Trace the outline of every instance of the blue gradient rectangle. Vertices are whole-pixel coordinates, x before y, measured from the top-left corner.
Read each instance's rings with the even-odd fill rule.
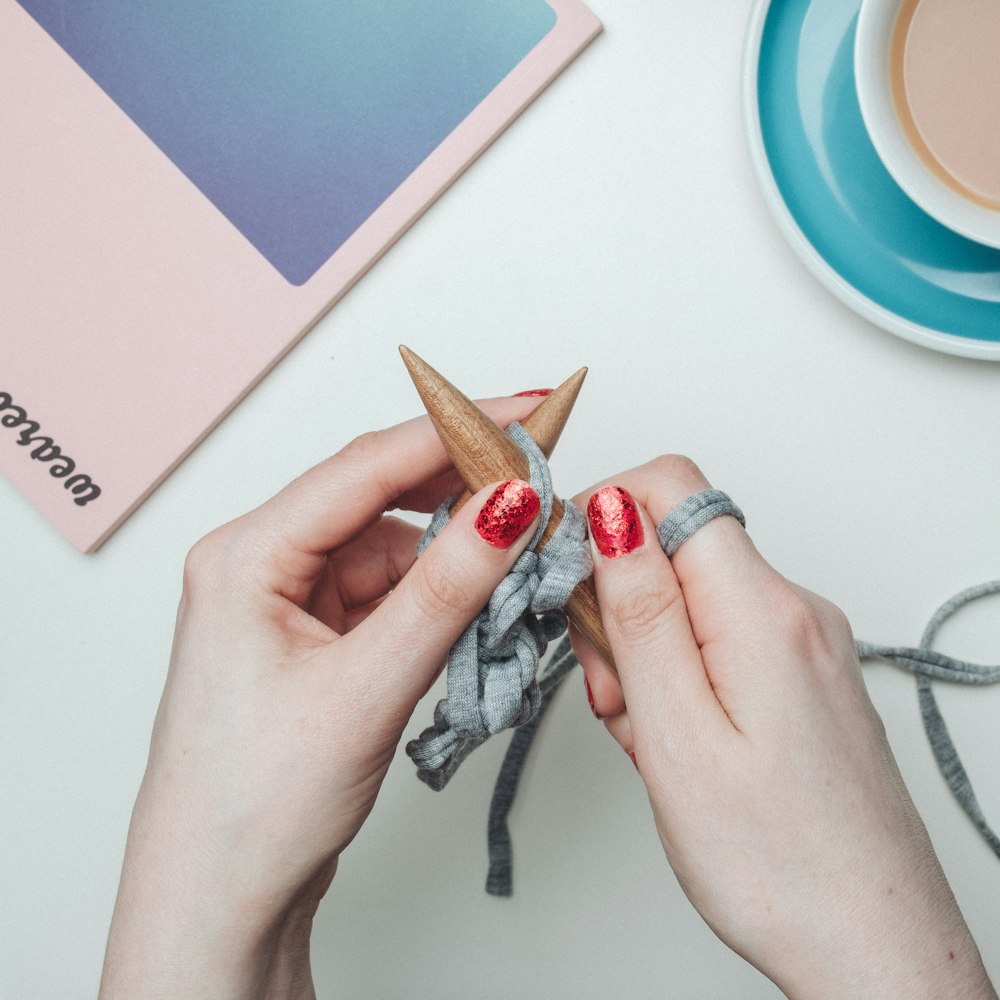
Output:
[[[304,284],[554,26],[556,13],[541,0],[205,0],[20,0],[21,5],[291,284]]]

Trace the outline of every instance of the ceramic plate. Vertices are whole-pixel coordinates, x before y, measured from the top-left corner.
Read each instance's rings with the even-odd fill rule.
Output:
[[[943,227],[912,202],[883,167],[866,132],[858,103],[853,70],[854,36],[860,0],[758,0],[751,19],[745,66],[745,103],[752,155],[765,196],[788,240],[812,272],[857,313],[896,335],[937,350],[967,357],[1000,360],[1000,250],[977,244]]]

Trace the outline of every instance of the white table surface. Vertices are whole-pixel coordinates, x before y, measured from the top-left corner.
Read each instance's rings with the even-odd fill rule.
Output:
[[[0,623],[0,1000],[84,998],[95,994],[127,826],[165,673],[184,554],[201,534],[256,504],[363,430],[394,423],[420,410],[395,349],[405,341],[470,394],[490,395],[555,384],[584,363],[591,373],[552,466],[562,495],[665,451],[686,452],[745,508],[756,544],[785,574],[842,605],[861,638],[913,645],[936,606],[964,586],[1000,576],[996,407],[1000,366],[937,354],[892,337],[850,312],[810,276],[779,234],[752,175],[742,117],[741,66],[748,2],[592,0],[607,30],[240,406],[95,556],[79,556],[4,482],[0,482]],[[514,814],[515,896],[504,902],[484,895],[486,811],[505,736],[479,750],[440,795],[420,785],[402,751],[364,832],[348,851],[314,930],[314,962],[320,995],[351,998],[588,997],[770,998],[776,989],[718,942],[688,904],[664,862],[642,788],[628,760],[590,715],[579,676],[559,696],[527,769]],[[883,663],[864,670],[914,798],[993,976],[1000,980],[1000,865],[953,801],[935,767],[920,724],[913,679]],[[938,687],[939,698],[987,816],[1000,824],[999,690]],[[997,661],[997,602],[985,600],[944,629],[941,648],[980,662]],[[440,684],[418,708],[407,736],[427,725]]]

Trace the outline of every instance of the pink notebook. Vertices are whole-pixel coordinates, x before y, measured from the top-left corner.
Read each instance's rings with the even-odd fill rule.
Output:
[[[443,0],[439,3],[308,0],[291,6],[276,0],[170,0],[108,0],[80,5],[49,0],[0,1],[0,470],[71,543],[92,552],[241,398],[600,30],[598,19],[576,0]]]

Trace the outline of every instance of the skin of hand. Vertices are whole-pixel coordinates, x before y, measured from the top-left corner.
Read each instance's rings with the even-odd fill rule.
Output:
[[[685,893],[718,936],[794,998],[997,998],[906,788],[862,679],[850,628],[843,614],[828,602],[788,582],[765,562],[734,517],[720,517],[700,528],[669,560],[658,544],[654,526],[680,502],[710,485],[688,459],[669,455],[611,480],[633,496],[645,539],[627,554],[607,557],[593,544],[596,588],[618,675],[579,634],[574,636],[596,714],[633,759],[646,786],[664,851]],[[586,511],[591,490],[576,501]]]
[[[312,918],[336,871],[337,859],[368,816],[412,710],[440,671],[449,650],[531,538],[530,524],[508,549],[489,544],[473,525],[492,488],[477,493],[416,562],[417,528],[383,514],[389,508],[429,511],[461,488],[427,417],[361,437],[296,481],[269,502],[200,540],[188,555],[170,665],[152,736],[148,765],[133,813],[102,979],[101,1000],[129,997],[299,998],[314,997],[308,955]],[[479,404],[500,424],[523,418],[540,400],[508,397]]]

